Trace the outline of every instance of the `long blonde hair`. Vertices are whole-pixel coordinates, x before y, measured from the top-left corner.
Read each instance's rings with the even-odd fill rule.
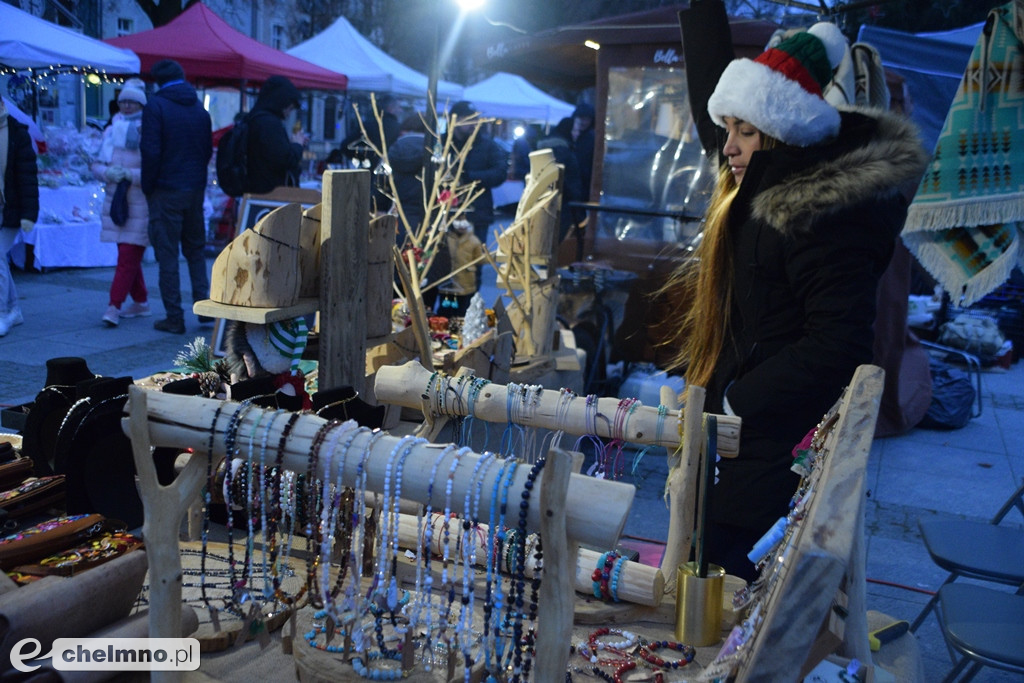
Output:
[[[734,262],[733,240],[729,225],[730,209],[739,189],[739,185],[727,164],[721,164],[706,216],[703,237],[692,259],[680,265],[656,294],[670,297],[686,306],[685,312],[671,327],[675,333],[667,343],[678,344],[669,362],[669,369],[685,368],[686,383],[702,387],[708,386],[724,344],[729,323],[733,298]],[[782,146],[778,140],[762,133],[760,150],[767,150]]]
[[[728,166],[722,166],[707,210],[703,237],[692,259],[678,266],[658,293],[682,302],[687,310],[672,326],[674,333],[671,338],[682,342],[670,360],[670,368],[685,368],[686,383],[707,387],[724,342],[725,332],[729,322],[734,267],[732,241],[728,225],[730,209],[739,187]]]

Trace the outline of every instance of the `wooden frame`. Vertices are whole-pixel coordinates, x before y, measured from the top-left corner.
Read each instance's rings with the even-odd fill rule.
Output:
[[[252,228],[258,220],[274,209],[289,203],[297,202],[302,205],[303,210],[310,208],[321,201],[321,193],[315,190],[291,187],[280,187],[267,194],[246,194],[241,198],[238,209],[235,236],[239,234],[246,229]]]

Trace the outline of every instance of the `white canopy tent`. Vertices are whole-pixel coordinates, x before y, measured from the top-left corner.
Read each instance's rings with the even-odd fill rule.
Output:
[[[550,95],[537,88],[520,76],[503,72],[499,72],[486,79],[465,88],[463,98],[470,101],[479,112],[486,116],[507,119],[515,119],[531,122],[541,122],[553,125],[563,118],[571,116],[574,106]]]
[[[374,45],[354,28],[345,17],[339,17],[333,24],[315,36],[287,50],[287,54],[348,75],[348,91],[364,91],[427,98],[428,77],[393,58]],[[439,103],[443,105],[445,100],[456,100],[461,98],[463,89],[459,84],[442,80],[438,82],[437,91]]]
[[[0,25],[3,29],[0,39],[0,65],[15,69],[39,69],[63,67],[71,67],[103,73],[131,74],[140,72],[140,60],[131,50],[116,48],[77,32],[36,17],[4,2],[0,2]]]

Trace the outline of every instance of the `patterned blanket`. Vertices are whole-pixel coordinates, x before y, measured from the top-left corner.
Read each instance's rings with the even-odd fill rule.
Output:
[[[1024,0],[1015,0],[990,12],[941,131],[932,159],[909,210],[902,237],[911,252],[949,293],[956,304],[967,307],[1006,281],[1015,265],[1024,265],[1024,129]]]

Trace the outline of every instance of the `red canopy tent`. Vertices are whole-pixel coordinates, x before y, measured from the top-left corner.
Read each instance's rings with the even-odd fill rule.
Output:
[[[344,90],[347,86],[347,76],[321,67],[278,50],[246,36],[233,28],[202,3],[195,3],[175,19],[164,26],[130,35],[104,40],[108,44],[133,50],[140,57],[142,73],[147,73],[154,64],[163,59],[172,59],[180,63],[190,81],[211,84],[261,83],[272,75],[285,75],[300,89]]]

